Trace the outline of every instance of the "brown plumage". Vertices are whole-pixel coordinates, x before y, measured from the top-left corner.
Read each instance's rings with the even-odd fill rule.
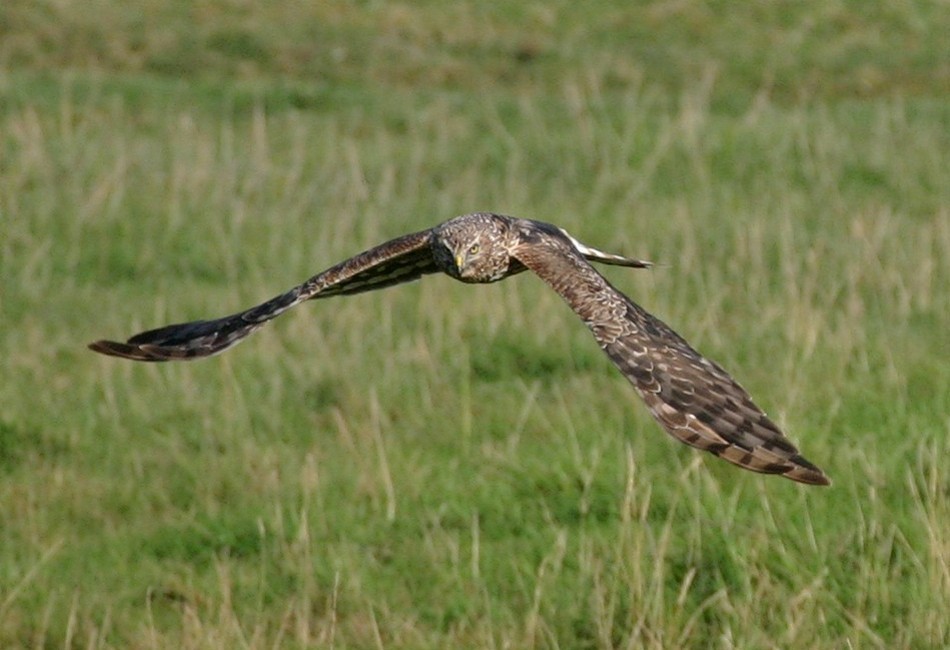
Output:
[[[552,287],[586,323],[604,351],[637,390],[656,419],[669,434],[689,445],[710,452],[747,470],[784,476],[798,482],[819,485],[830,484],[823,471],[803,457],[781,431],[752,401],[748,393],[719,366],[698,353],[678,334],[622,294],[591,266],[589,261],[640,268],[649,266],[648,262],[609,254],[587,247],[554,225],[488,213],[476,213],[458,217],[430,229],[391,240],[334,266],[285,293],[248,310],[219,319],[176,324],[137,334],[124,343],[100,340],[88,347],[103,354],[143,361],[165,361],[210,356],[231,347],[270,320],[303,301],[363,292],[415,280],[423,275],[441,271],[463,282],[489,283],[530,269]]]

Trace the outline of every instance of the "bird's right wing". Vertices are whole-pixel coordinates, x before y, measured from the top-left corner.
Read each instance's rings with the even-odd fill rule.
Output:
[[[212,320],[202,320],[170,325],[136,334],[124,342],[101,340],[91,343],[88,348],[103,354],[141,361],[185,360],[217,354],[231,347],[272,319],[303,301],[340,295],[350,295],[412,281],[424,275],[438,271],[431,249],[432,229],[394,239],[356,255],[314,276],[300,285],[261,304],[236,314]]]

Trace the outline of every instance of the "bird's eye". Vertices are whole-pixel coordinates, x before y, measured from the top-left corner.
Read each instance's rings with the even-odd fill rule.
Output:
[[[469,255],[473,255],[478,253],[480,249],[480,245],[476,243],[472,245],[471,245],[468,251]]]

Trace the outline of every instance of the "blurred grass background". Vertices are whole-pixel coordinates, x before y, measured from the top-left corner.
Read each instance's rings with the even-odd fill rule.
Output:
[[[700,3],[696,2],[465,2],[45,2],[6,0],[0,7],[0,314],[0,646],[89,648],[458,647],[572,648],[787,647],[919,648],[950,645],[950,477],[950,41],[950,8],[943,2]],[[93,356],[84,343],[174,321],[225,314],[265,299],[366,246],[481,208],[559,223],[589,245],[656,260],[653,272],[607,269],[611,280],[732,372],[836,483],[824,491],[742,472],[667,439],[569,310],[533,277],[473,288],[444,278],[298,309],[225,356],[193,364],[139,365]]]

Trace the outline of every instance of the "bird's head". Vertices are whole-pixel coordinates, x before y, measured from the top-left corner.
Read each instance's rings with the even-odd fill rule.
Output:
[[[485,283],[502,279],[507,273],[510,260],[510,254],[508,249],[509,223],[507,218],[489,213],[475,213],[461,216],[446,222],[437,228],[434,244],[434,252],[441,269],[448,274],[464,282]]]

